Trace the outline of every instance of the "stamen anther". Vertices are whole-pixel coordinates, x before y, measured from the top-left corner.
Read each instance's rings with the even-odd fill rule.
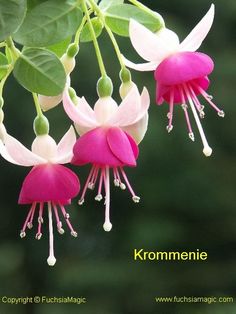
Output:
[[[140,201],[140,197],[135,195],[135,196],[132,197],[132,199],[135,203],[139,203]]]
[[[125,190],[126,189],[126,185],[124,183],[120,182],[120,186],[121,190]]]
[[[96,201],[101,201],[103,198],[102,194],[98,194],[95,198]]]
[[[189,133],[189,138],[193,141],[195,141],[194,133]]]
[[[173,129],[173,125],[168,125],[166,128],[169,134]]]
[[[23,231],[20,232],[20,237],[23,238],[26,236],[26,233]]]
[[[217,112],[218,116],[224,118],[225,116],[225,112],[221,110],[222,111],[219,111]]]
[[[37,240],[40,240],[42,236],[42,233],[37,233],[35,237]]]
[[[84,201],[84,199],[80,199],[78,202],[79,205],[83,205]]]
[[[78,238],[78,233],[74,231],[71,231],[71,235],[76,238],[77,236]]]

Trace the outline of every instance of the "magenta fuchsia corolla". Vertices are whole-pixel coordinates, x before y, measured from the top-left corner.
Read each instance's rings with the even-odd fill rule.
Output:
[[[64,233],[60,216],[64,217],[65,221],[68,226],[72,236],[77,237],[77,233],[72,226],[67,212],[64,206],[70,204],[71,200],[79,193],[80,185],[79,181],[74,172],[62,165],[71,161],[73,155],[72,149],[76,139],[75,133],[72,126],[57,145],[51,136],[45,134],[37,136],[33,142],[32,147],[32,151],[29,150],[13,137],[7,134],[5,135],[4,142],[0,141],[0,152],[3,158],[14,164],[22,166],[33,166],[32,170],[27,175],[22,185],[18,202],[20,204],[31,204],[28,214],[22,228],[20,235],[22,238],[26,236],[26,229],[32,229],[36,215],[38,224],[36,236],[38,240],[42,237],[42,225],[44,221],[44,213],[47,206],[49,229],[49,256],[47,260],[48,264],[52,266],[56,263],[56,259],[54,255],[53,226],[53,213],[56,220],[56,225],[59,233],[62,234]]]
[[[101,201],[104,197],[105,207],[105,221],[103,227],[105,231],[110,231],[112,227],[110,220],[110,169],[113,174],[114,185],[124,190],[127,187],[131,194],[134,202],[139,202],[140,198],[135,193],[130,183],[124,170],[124,167],[135,167],[137,158],[139,153],[138,144],[142,139],[147,129],[149,100],[149,95],[145,87],[141,95],[140,95],[136,86],[134,86],[119,106],[111,97],[107,97],[99,98],[95,105],[93,110],[89,105],[84,98],[77,98],[76,106],[72,101],[66,88],[63,98],[64,108],[68,116],[75,122],[75,126],[80,135],[73,149],[74,155],[72,163],[79,165],[91,164],[92,166],[80,198],[79,204],[83,205],[87,189],[94,189],[97,182],[97,194],[94,200]]]
[[[156,89],[156,102],[160,106],[165,100],[169,105],[167,132],[171,132],[173,128],[173,116],[174,106],[180,104],[183,109],[188,129],[188,133],[191,140],[195,140],[188,112],[188,105],[190,106],[198,128],[203,144],[203,153],[207,156],[211,156],[212,150],[208,143],[199,118],[205,118],[204,108],[197,96],[201,95],[216,111],[220,117],[224,117],[224,112],[213,103],[212,98],[206,91],[210,84],[208,76],[213,70],[214,66],[213,60],[207,55],[196,51],[198,49],[208,33],[212,25],[214,17],[214,5],[210,5],[212,6],[203,18],[185,39],[180,43],[177,35],[169,29],[165,28],[155,34],[134,20],[130,21],[130,38],[133,46],[140,56],[149,62],[141,64],[136,64],[124,58],[126,65],[139,71],[155,71],[154,76],[157,84]]]

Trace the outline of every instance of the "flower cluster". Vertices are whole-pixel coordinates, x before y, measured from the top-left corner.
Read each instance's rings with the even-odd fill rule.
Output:
[[[131,19],[129,25],[129,33],[132,45],[141,57],[149,62],[141,64],[135,64],[121,55],[118,45],[102,14],[97,2],[89,0],[91,12],[88,10],[87,3],[82,0],[81,4],[85,15],[84,20],[87,24],[94,43],[101,75],[97,85],[98,99],[92,108],[84,97],[78,97],[71,86],[70,74],[75,68],[75,57],[79,51],[78,46],[79,38],[83,25],[79,27],[75,36],[75,41],[68,46],[67,50],[58,61],[65,79],[60,95],[49,96],[33,91],[33,96],[36,108],[37,115],[34,121],[34,131],[36,135],[30,150],[9,134],[4,125],[3,101],[0,97],[0,154],[8,162],[21,166],[32,167],[23,182],[18,200],[19,204],[30,206],[20,233],[21,238],[25,238],[27,229],[32,229],[36,221],[37,226],[35,238],[39,241],[43,234],[43,229],[46,213],[48,217],[49,251],[48,263],[51,267],[57,262],[54,253],[54,241],[53,230],[55,225],[60,234],[64,234],[62,217],[72,236],[77,238],[77,233],[71,223],[70,216],[65,207],[71,204],[73,198],[79,196],[78,204],[82,205],[85,201],[87,191],[96,189],[95,200],[104,202],[105,214],[103,229],[108,232],[113,228],[110,217],[111,193],[111,181],[122,190],[128,189],[134,203],[139,203],[140,198],[135,192],[126,174],[126,167],[136,167],[139,154],[139,144],[143,139],[148,127],[148,112],[150,101],[148,90],[144,87],[141,93],[136,85],[132,80],[131,74],[127,67],[141,71],[154,71],[154,77],[156,81],[156,104],[161,105],[165,102],[169,105],[167,132],[173,129],[174,107],[180,105],[183,109],[187,125],[189,138],[194,141],[194,136],[188,112],[189,105],[195,119],[203,144],[203,151],[206,156],[210,156],[212,152],[205,135],[200,120],[205,117],[204,107],[197,96],[202,96],[216,111],[220,117],[224,117],[224,112],[216,106],[211,97],[207,92],[210,82],[208,77],[213,70],[214,66],[213,60],[207,55],[197,51],[212,26],[214,15],[214,5],[186,38],[180,43],[178,36],[172,31],[163,26],[155,33],[148,29],[137,21]],[[121,67],[120,75],[121,85],[119,90],[122,101],[119,105],[112,97],[113,87],[112,81],[107,75],[106,71],[90,17],[92,11],[105,26],[116,51]],[[49,122],[42,112],[56,107],[61,101],[65,112],[74,124],[62,138],[58,144],[49,134]],[[87,164],[91,165],[91,169],[80,193],[80,182],[76,173],[76,168]],[[16,62],[19,52],[10,41],[9,48],[14,62]],[[5,80],[12,70],[11,67],[0,85],[2,91]],[[74,166],[74,171],[63,165],[68,163]],[[74,128],[77,132],[77,137]]]

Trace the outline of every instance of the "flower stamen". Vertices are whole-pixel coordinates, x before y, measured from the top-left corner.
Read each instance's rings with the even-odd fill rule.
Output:
[[[185,91],[186,96],[188,100],[192,111],[198,128],[203,145],[203,152],[206,156],[210,156],[212,154],[212,150],[209,145],[208,143],[205,135],[199,118],[193,101],[191,95],[190,91],[187,85],[185,84],[183,84],[183,87]]]

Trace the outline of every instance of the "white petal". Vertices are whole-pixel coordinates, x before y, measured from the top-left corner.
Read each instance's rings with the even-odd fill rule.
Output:
[[[0,140],[0,153],[3,158],[9,162],[13,164],[19,165],[16,161],[12,159],[12,158],[9,154],[6,148],[1,139]]]
[[[50,135],[46,134],[44,135],[40,135],[35,138],[32,144],[32,152],[37,155],[45,159],[45,160],[50,161],[57,156],[57,145],[55,141]]]
[[[148,124],[148,113],[146,113],[143,117],[142,119],[141,119],[137,122],[131,125],[123,127],[122,129],[132,136],[136,143],[139,144],[142,140],[143,139],[145,134],[147,130]]]
[[[190,51],[192,52],[197,50],[200,46],[207,35],[213,23],[215,9],[214,4],[212,4],[208,12],[184,40],[180,45],[180,50],[183,51]]]
[[[144,86],[141,96],[141,106],[137,119],[132,124],[128,125],[122,127],[122,129],[128,132],[135,140],[137,144],[139,144],[143,138],[147,130],[148,122],[148,110],[150,103],[150,97],[147,89]]]
[[[137,87],[135,85],[121,103],[117,110],[107,122],[108,124],[113,125],[120,126],[120,127],[134,123],[137,119],[140,111],[141,105],[141,98]]]
[[[11,162],[14,161],[13,163],[18,165],[25,166],[32,166],[47,163],[47,160],[35,154],[29,150],[13,137],[8,134],[5,137],[5,151],[1,151],[2,156],[7,160]],[[10,157],[11,161],[8,157]]]
[[[94,107],[94,114],[95,112],[97,122],[101,125],[106,124],[106,123],[112,116],[112,115],[116,113],[118,109],[118,105],[117,104],[112,97],[108,96],[110,97],[105,97],[99,98]]]
[[[144,59],[148,61],[160,61],[170,54],[171,50],[170,46],[166,40],[163,40],[163,37],[153,33],[148,29],[141,24],[132,19],[130,21],[129,28],[129,32],[131,41],[133,46],[140,56]]]
[[[123,56],[123,59],[126,66],[135,70],[140,71],[152,71],[156,70],[156,69],[160,62],[155,61],[155,62],[140,63],[138,64],[134,63],[127,59]]]
[[[73,147],[76,141],[76,137],[75,132],[73,126],[71,126],[67,132],[58,144],[57,149],[57,158],[54,160],[58,163],[66,163],[70,162],[73,156]]]
[[[89,106],[84,97],[82,98],[78,98],[78,105],[75,105],[71,99],[69,95],[68,90],[66,89],[63,94],[63,105],[65,110],[67,114],[70,118],[73,121],[77,124],[84,127],[88,127],[92,128],[97,126],[98,124],[95,118],[95,116],[91,116],[88,112],[89,111],[88,106]],[[87,111],[85,111],[85,108],[87,108]]]

